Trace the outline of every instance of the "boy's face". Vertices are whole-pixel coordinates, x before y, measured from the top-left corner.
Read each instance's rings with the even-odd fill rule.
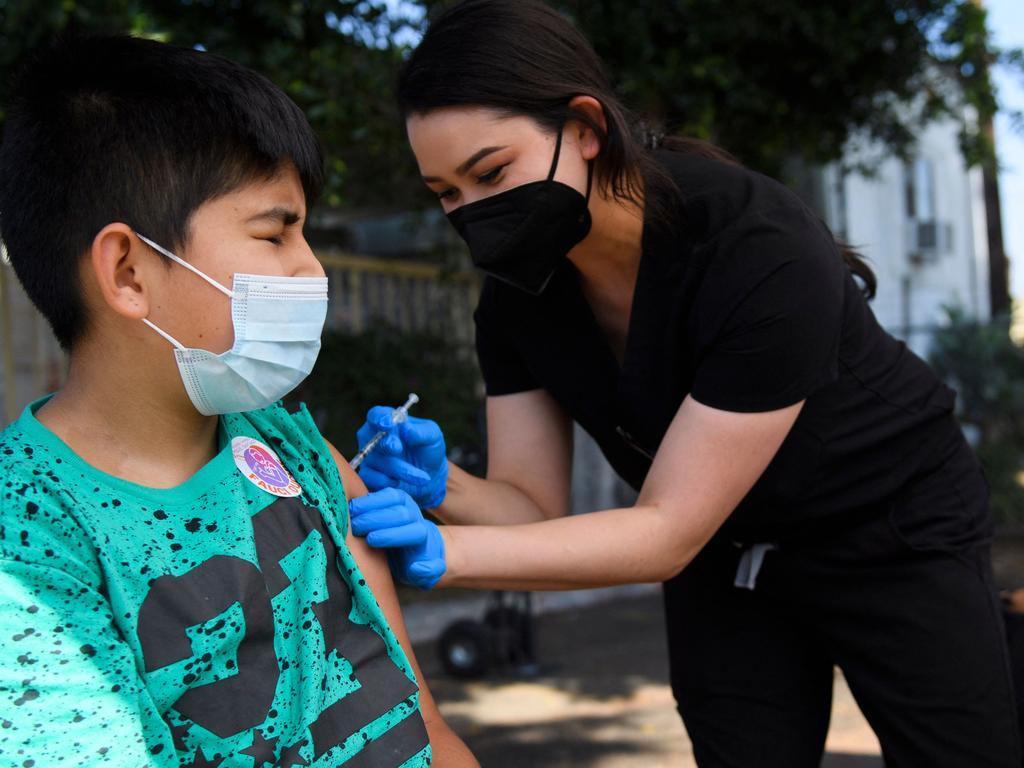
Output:
[[[189,242],[176,254],[227,288],[231,288],[234,273],[297,277],[323,277],[324,271],[303,236],[302,229],[306,214],[304,193],[297,172],[289,163],[274,178],[254,182],[203,204],[191,217]],[[221,354],[234,343],[230,298],[184,267],[170,262],[160,285],[154,285],[148,319],[186,346]],[[169,343],[154,334],[154,340],[167,347],[167,358],[174,363]]]

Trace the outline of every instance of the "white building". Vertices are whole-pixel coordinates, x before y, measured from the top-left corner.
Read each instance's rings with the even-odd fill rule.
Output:
[[[812,201],[836,234],[866,256],[879,281],[872,307],[881,324],[893,335],[905,339],[914,350],[925,356],[932,331],[946,320],[945,306],[958,306],[969,317],[984,321],[990,319],[989,250],[982,169],[967,168],[959,147],[957,125],[949,120],[930,124],[919,136],[913,159],[905,163],[890,156],[881,161],[873,175],[842,172],[841,165],[853,166],[858,157],[873,151],[867,147],[850,153],[845,163],[832,165],[818,174],[818,193]]]

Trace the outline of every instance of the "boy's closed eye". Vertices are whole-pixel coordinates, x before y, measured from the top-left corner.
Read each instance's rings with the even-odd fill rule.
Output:
[[[276,206],[270,209],[262,211],[251,217],[246,222],[250,228],[250,233],[257,239],[269,241],[277,245],[281,245],[287,232],[297,225],[301,225],[302,218],[296,211],[280,206]]]

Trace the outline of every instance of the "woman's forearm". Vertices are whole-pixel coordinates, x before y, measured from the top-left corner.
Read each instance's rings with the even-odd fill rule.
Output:
[[[677,574],[690,562],[752,488],[772,459],[802,408],[802,402],[776,411],[752,414],[717,411],[687,398],[683,402],[660,447],[635,507],[509,526],[442,526],[447,570],[439,585],[507,589],[569,589],[665,580]]]
[[[442,526],[446,551],[447,571],[438,586],[499,589],[544,590],[580,589],[618,584],[665,581],[675,575],[688,564],[725,518],[728,512],[694,518],[685,527],[670,518],[681,510],[670,511],[654,506],[636,506],[517,526]]]
[[[449,461],[449,471],[447,491],[444,503],[433,512],[443,522],[451,526],[468,525],[484,525],[503,526],[537,522],[547,519],[548,515],[523,491],[510,483],[498,480],[477,478]]]

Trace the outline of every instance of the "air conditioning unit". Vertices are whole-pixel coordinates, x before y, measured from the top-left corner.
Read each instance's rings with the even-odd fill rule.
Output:
[[[908,222],[907,233],[907,252],[909,260],[915,266],[934,263],[938,258],[951,252],[952,248],[952,227],[949,223],[930,220],[912,220]]]

